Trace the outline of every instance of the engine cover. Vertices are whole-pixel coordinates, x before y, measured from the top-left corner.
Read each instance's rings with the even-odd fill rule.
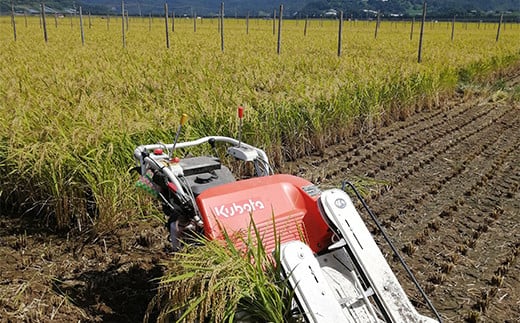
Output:
[[[206,189],[197,198],[197,203],[203,219],[205,235],[210,239],[223,239],[223,229],[232,237],[237,237],[236,241],[237,245],[241,245],[241,240],[238,236],[246,237],[252,220],[260,232],[266,251],[270,252],[275,246],[275,229],[281,243],[294,240],[301,240],[306,242],[314,252],[319,252],[329,245],[332,232],[320,214],[317,202],[320,192],[313,184],[306,180],[295,176],[279,174],[270,176],[258,177],[226,184]],[[273,219],[275,225],[273,229]]]

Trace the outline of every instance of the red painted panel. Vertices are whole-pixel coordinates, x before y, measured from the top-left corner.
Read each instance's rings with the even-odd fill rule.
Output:
[[[274,232],[272,224],[274,215],[277,233],[282,242],[304,238],[314,252],[319,252],[329,245],[331,233],[321,216],[316,202],[319,196],[310,196],[301,188],[312,184],[306,180],[290,175],[281,174],[264,177],[253,178],[223,185],[205,190],[196,199],[203,218],[206,237],[213,239],[222,239],[222,233],[220,228],[224,228],[230,236],[242,232],[246,235],[252,217],[263,238],[264,246],[268,251],[274,247]]]

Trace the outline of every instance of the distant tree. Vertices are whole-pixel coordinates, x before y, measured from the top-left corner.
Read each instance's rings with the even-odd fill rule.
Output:
[[[331,8],[330,4],[326,1],[325,0],[321,0],[319,1],[315,1],[307,3],[300,11],[303,16],[308,16],[312,17],[315,16],[319,16],[323,11]]]

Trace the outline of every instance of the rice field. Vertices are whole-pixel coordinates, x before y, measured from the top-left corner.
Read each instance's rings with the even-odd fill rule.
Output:
[[[383,21],[375,38],[375,21],[344,21],[342,55],[338,58],[338,22],[331,20],[309,20],[305,36],[303,20],[285,20],[282,26],[281,53],[277,54],[277,37],[271,20],[250,19],[248,29],[244,19],[224,19],[224,51],[222,51],[217,19],[175,19],[175,32],[169,22],[170,49],[166,47],[164,18],[131,17],[125,27],[125,47],[122,40],[122,22],[120,17],[83,17],[83,44],[79,17],[47,18],[47,43],[39,17],[16,16],[16,42],[10,17],[0,17],[0,164],[2,168],[0,198],[2,212],[38,215],[59,227],[76,226],[80,228],[94,222],[101,231],[124,223],[131,218],[154,214],[146,198],[135,191],[134,180],[128,171],[133,165],[132,153],[135,146],[147,143],[172,141],[181,113],[187,113],[191,118],[182,136],[182,140],[213,134],[235,136],[237,129],[235,110],[239,104],[246,107],[243,139],[266,149],[275,163],[323,149],[327,144],[339,141],[357,129],[367,129],[410,114],[420,105],[432,105],[463,82],[484,77],[513,65],[520,65],[520,25],[508,23],[501,28],[500,40],[496,41],[497,23],[456,23],[454,37],[451,41],[451,23],[428,21],[424,27],[422,64],[416,63],[420,25],[416,22],[411,36],[411,23]]]

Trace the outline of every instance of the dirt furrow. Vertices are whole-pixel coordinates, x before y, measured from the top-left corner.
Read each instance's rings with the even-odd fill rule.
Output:
[[[457,194],[450,199],[454,202],[444,206],[445,210],[435,209],[438,204],[436,198],[423,205],[414,205],[415,210],[406,216],[401,214],[398,222],[393,224],[389,232],[405,255],[405,259],[412,263],[418,279],[425,286],[427,291],[437,302],[440,309],[457,309],[461,313],[471,313],[478,302],[473,300],[473,305],[461,312],[462,305],[459,304],[461,297],[468,297],[466,292],[467,286],[461,283],[467,275],[479,275],[472,272],[475,260],[466,256],[467,252],[483,241],[487,244],[490,240],[481,237],[493,227],[495,220],[504,211],[499,203],[488,203],[487,207],[481,206],[481,199],[491,192],[496,183],[503,183],[504,178],[496,178],[495,173],[501,171],[514,160],[518,160],[516,152],[520,148],[518,130],[509,126],[501,135],[497,142],[502,144],[500,150],[496,150],[494,158],[486,154],[490,162],[482,163],[483,156],[476,158],[472,164],[468,164],[468,170],[478,165],[481,176],[472,176],[475,172],[465,171],[466,176],[457,183],[447,183],[446,193],[449,195],[454,193],[449,189],[450,185],[458,186]],[[511,187],[504,189],[507,195],[513,194],[515,187],[514,181],[510,181]],[[443,188],[437,197],[442,201],[447,200],[448,196],[443,196]],[[404,282],[407,277],[398,270],[398,275]],[[507,141],[516,131],[517,139],[512,141]],[[408,282],[404,285],[413,292],[412,284]],[[486,185],[482,185],[482,177],[489,181]],[[454,321],[459,321],[465,318],[460,315]],[[464,268],[461,272],[452,269],[460,267]],[[507,241],[511,238],[506,235],[502,235]],[[449,293],[453,297],[445,297]],[[436,290],[440,286],[440,291]]]
[[[498,305],[503,302],[516,302],[515,310],[508,319],[512,321],[520,319],[520,304],[517,297],[520,286],[518,279],[520,272],[518,265],[518,255],[520,251],[520,194],[518,186],[520,182],[520,143],[517,142],[515,149],[504,160],[502,167],[498,168],[496,174],[487,185],[491,194],[483,204],[478,200],[471,201],[482,206],[484,212],[489,205],[495,204],[496,213],[490,213],[495,221],[478,227],[484,229],[481,237],[477,236],[476,245],[473,249],[468,251],[468,257],[474,260],[475,288],[472,299],[472,303],[468,304],[469,315],[477,316],[481,315],[489,320],[496,318]],[[494,312],[489,312],[489,308],[495,308]]]
[[[391,200],[400,199],[399,195],[386,194],[382,197],[381,208],[377,209],[378,203],[374,203],[377,213],[385,217],[395,217],[404,212],[428,197],[437,195],[440,189],[465,172],[468,164],[484,149],[489,149],[497,130],[489,126],[506,116],[504,113],[480,125],[474,124],[468,127],[472,130],[463,134],[455,132],[439,141],[427,146],[408,159],[401,159],[392,167],[385,171],[385,174],[381,174],[383,180],[396,185],[406,185],[406,182],[413,182],[418,185],[409,193],[413,195],[413,204],[399,207],[400,203],[396,203]],[[475,143],[483,140],[488,143],[476,145]],[[373,199],[377,200],[378,194]]]
[[[412,191],[407,194],[413,201],[397,211],[400,218],[405,218],[408,213],[413,217],[420,216],[424,221],[425,217],[434,215],[443,218],[448,216],[459,207],[463,206],[465,200],[473,194],[479,194],[475,191],[483,189],[483,183],[489,180],[488,176],[492,176],[497,165],[491,162],[501,155],[510,153],[516,145],[515,141],[510,140],[511,136],[516,134],[517,130],[513,126],[515,121],[503,124],[504,128],[495,128],[490,132],[479,132],[483,136],[464,143],[472,149],[461,152],[460,147],[454,147],[449,154],[444,155],[440,160],[425,169],[411,180],[416,183],[423,183],[422,187],[418,184],[419,193]],[[390,198],[401,200],[399,195],[388,194]],[[500,145],[496,148],[488,144],[489,140]],[[462,152],[465,156],[457,162],[457,155]],[[408,227],[400,227],[401,230],[408,230]],[[383,219],[389,215],[381,213]],[[454,184],[458,188],[455,190],[451,189]],[[459,165],[453,166],[454,161]],[[385,203],[390,204],[388,198]]]
[[[505,159],[499,157],[497,162],[492,164],[485,176],[490,178],[486,186],[474,186],[463,193],[473,192],[464,205],[440,221],[442,228],[424,235],[425,231],[399,228],[399,232],[418,232],[414,240],[404,244],[404,251],[418,250],[415,255],[407,258],[413,262],[421,280],[426,276],[426,285],[429,292],[437,301],[440,308],[459,308],[458,321],[486,309],[496,291],[493,291],[494,286],[499,284],[502,278],[495,275],[502,274],[505,261],[500,255],[504,253],[504,246],[515,248],[515,243],[519,241],[517,225],[519,215],[512,210],[518,210],[518,206],[507,205],[510,199],[514,201],[514,185],[505,189],[505,193],[491,189],[498,183],[502,183],[504,178],[500,176],[492,176],[495,171],[499,174],[509,173],[508,165],[511,161],[518,160],[516,152],[520,147],[519,141],[502,154]],[[482,303],[481,295],[487,292],[486,303]],[[462,298],[468,299],[468,303],[459,303]],[[425,227],[429,229],[433,227],[429,222]],[[484,203],[487,198],[494,203]],[[511,197],[504,200],[504,194]],[[448,293],[451,297],[445,297]]]

